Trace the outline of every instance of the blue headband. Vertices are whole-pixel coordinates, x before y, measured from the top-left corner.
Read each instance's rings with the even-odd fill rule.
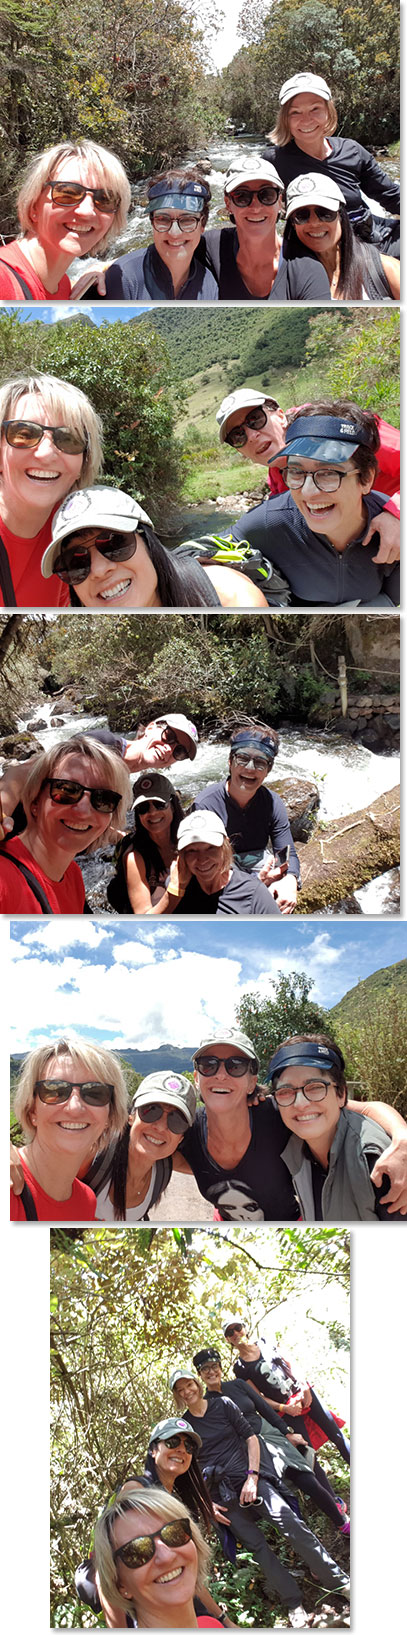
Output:
[[[151,214],[156,207],[162,210],[169,209],[175,209],[192,213],[201,213],[209,199],[209,188],[203,183],[188,183],[188,191],[182,191],[180,181],[172,184],[164,179],[163,182],[157,182],[149,191],[146,213]]]
[[[276,1077],[287,1067],[299,1065],[315,1067],[322,1070],[332,1067],[343,1073],[344,1063],[342,1053],[333,1044],[328,1047],[314,1041],[307,1041],[295,1040],[290,1044],[279,1048],[273,1055],[270,1061],[267,1082]]]
[[[237,749],[246,748],[254,749],[263,754],[272,765],[277,752],[276,747],[269,738],[249,730],[238,732],[231,741],[231,753],[234,753]]]
[[[330,460],[343,463],[355,453],[359,445],[367,446],[375,457],[371,442],[371,435],[367,427],[358,427],[351,421],[328,415],[303,415],[296,418],[286,429],[284,446],[268,461],[269,465],[289,458],[290,454],[294,456]]]

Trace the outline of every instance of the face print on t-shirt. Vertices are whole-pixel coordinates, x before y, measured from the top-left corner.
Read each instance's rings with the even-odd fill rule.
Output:
[[[209,1188],[207,1195],[220,1211],[223,1219],[234,1221],[250,1220],[259,1222],[265,1219],[264,1213],[254,1197],[249,1187],[244,1183],[236,1180],[232,1183],[227,1181],[219,1182]]]

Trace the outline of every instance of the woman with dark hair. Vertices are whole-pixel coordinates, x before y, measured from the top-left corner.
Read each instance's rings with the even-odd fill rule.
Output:
[[[107,888],[108,901],[120,913],[145,914],[164,894],[166,880],[177,851],[176,839],[178,827],[184,815],[179,796],[168,779],[159,772],[143,773],[133,786],[135,822],[134,830],[119,843],[115,853],[116,873]]]
[[[267,609],[266,597],[246,575],[224,566],[201,565],[197,555],[191,555],[188,546],[180,546],[171,552],[162,545],[148,516],[133,498],[119,490],[100,486],[69,496],[69,501],[61,505],[53,520],[52,541],[42,557],[42,574],[47,580],[53,573],[69,585],[71,605],[102,609],[221,606],[259,606]]]
[[[80,1178],[97,1193],[96,1218],[103,1221],[123,1220],[130,1222],[149,1219],[148,1210],[159,1200],[169,1183],[172,1171],[172,1155],[179,1146],[183,1136],[192,1125],[196,1108],[196,1096],[193,1085],[186,1077],[170,1072],[157,1071],[143,1079],[133,1097],[127,1122],[118,1140],[80,1172]]]
[[[325,273],[315,257],[299,246],[296,254],[288,261],[277,227],[282,201],[282,186],[275,168],[257,155],[248,155],[233,162],[226,173],[224,189],[225,208],[229,219],[229,226],[212,229],[205,234],[205,247],[219,283],[219,300],[312,301],[326,301],[330,299],[329,283]]]
[[[144,248],[129,251],[113,262],[107,269],[100,287],[103,299],[132,301],[141,299],[217,301],[218,291],[216,279],[207,265],[201,242],[208,217],[211,192],[209,185],[198,165],[185,168],[172,168],[154,175],[149,183],[146,213],[150,218],[153,234],[153,243]],[[96,286],[88,291],[87,300],[100,295]]]
[[[342,1053],[327,1034],[290,1035],[274,1054],[269,1066],[275,1105],[285,1126],[292,1134],[281,1155],[291,1175],[304,1220],[369,1220],[402,1218],[395,1211],[391,1217],[385,1203],[389,1188],[387,1175],[379,1186],[372,1184],[371,1173],[377,1160],[391,1142],[389,1137],[374,1121],[346,1107],[348,1096]]]
[[[400,262],[394,257],[382,254],[376,245],[361,242],[356,236],[349,219],[343,193],[332,179],[315,173],[301,175],[287,187],[286,227],[284,241],[288,257],[298,255],[298,241],[309,253],[317,255],[327,272],[332,299],[355,300],[400,300]]]
[[[384,209],[398,215],[400,210],[400,188],[377,163],[372,154],[353,139],[335,135],[338,117],[329,86],[323,78],[311,72],[298,72],[282,85],[279,95],[279,111],[276,125],[267,139],[268,145],[263,150],[263,158],[275,166],[285,188],[308,168],[336,182],[343,192],[349,218],[357,233],[363,240],[379,244],[383,250],[400,256],[400,222],[387,215],[373,216],[368,200],[376,200]]]

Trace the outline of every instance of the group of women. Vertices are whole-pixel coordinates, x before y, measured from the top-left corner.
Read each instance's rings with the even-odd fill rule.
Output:
[[[369,203],[377,202],[386,212],[399,212],[399,188],[361,145],[335,134],[338,116],[326,80],[308,71],[295,75],[280,88],[278,122],[262,155],[237,160],[227,171],[224,195],[228,226],[206,230],[212,191],[200,167],[171,168],[150,178],[146,209],[152,225],[152,244],[117,257],[95,279],[91,269],[71,285],[67,272],[75,259],[96,252],[100,256],[119,240],[127,219],[131,196],[128,180],[118,159],[94,142],[60,143],[31,162],[16,202],[22,235],[0,249],[0,298],[12,300],[81,297],[115,300],[261,300],[399,299],[399,223],[394,214],[375,218]],[[286,189],[287,225],[282,239],[276,229]]]
[[[31,1052],[25,1060],[14,1100],[14,1112],[26,1140],[18,1152],[12,1147],[12,1219],[144,1220],[170,1182],[172,1168],[193,1176],[202,1195],[211,1202],[218,1220],[379,1220],[402,1215],[407,1205],[407,1136],[405,1123],[394,1108],[380,1103],[349,1102],[342,1053],[328,1035],[304,1034],[286,1039],[272,1057],[269,1070],[272,1094],[257,1086],[258,1061],[252,1041],[238,1029],[224,1030],[205,1038],[194,1056],[194,1085],[187,1076],[170,1071],[152,1073],[141,1081],[129,1107],[121,1062],[107,1048],[63,1037]]]

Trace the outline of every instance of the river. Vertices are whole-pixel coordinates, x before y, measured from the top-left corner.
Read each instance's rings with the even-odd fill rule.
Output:
[[[342,735],[293,727],[280,730],[280,747],[275,771],[265,781],[270,788],[281,778],[291,776],[316,782],[320,797],[318,816],[324,822],[352,814],[397,784],[400,774],[400,760],[397,754],[378,755]],[[182,762],[170,773],[186,806],[208,783],[225,776],[228,756],[227,745],[202,739],[194,762]],[[107,725],[106,716],[93,717],[65,715],[62,704],[58,726],[51,721],[51,715],[59,709],[55,699],[40,704],[38,718],[44,725],[35,727],[35,711],[29,715],[30,727],[44,749],[69,738],[73,733]],[[397,891],[397,870],[391,870],[354,894],[363,915],[398,913]],[[91,904],[100,912],[104,910],[104,888],[112,873],[111,850],[107,848],[87,859],[83,857],[81,864],[87,891],[96,892],[98,900]],[[20,721],[18,731],[26,730],[27,722]],[[336,911],[328,908],[326,914]]]

